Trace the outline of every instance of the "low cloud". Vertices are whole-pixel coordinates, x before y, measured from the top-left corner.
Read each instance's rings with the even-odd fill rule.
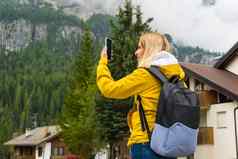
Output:
[[[118,8],[122,2],[122,0],[68,0],[73,3],[77,3],[82,6],[87,8],[89,10],[93,10],[108,14],[115,14]]]
[[[238,39],[238,0],[132,0],[134,5],[140,5],[145,19],[152,17],[154,18],[152,25],[153,28],[163,33],[168,33],[172,35],[177,42],[182,43],[186,45],[198,46],[213,51],[220,51],[225,52],[235,44]],[[106,13],[114,14],[118,11],[117,9],[123,2],[123,0],[71,0],[89,8]],[[204,5],[203,1],[211,2],[215,1],[214,5]]]
[[[153,27],[154,28],[161,32],[170,34],[178,41],[183,43],[187,45],[197,46],[214,51],[221,51],[225,52],[232,47],[232,45],[238,41],[238,9],[237,11],[238,4],[238,0],[216,0],[214,5],[204,5],[203,0],[155,0],[133,0],[133,4],[140,4],[145,17],[145,18],[152,17],[154,18]]]

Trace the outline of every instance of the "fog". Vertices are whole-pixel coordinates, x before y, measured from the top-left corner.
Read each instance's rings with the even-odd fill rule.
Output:
[[[134,5],[140,5],[145,19],[153,16],[154,20],[151,25],[152,25],[153,29],[157,30],[162,33],[168,33],[172,35],[177,43],[181,43],[185,45],[197,46],[214,51],[220,51],[225,52],[233,46],[238,40],[238,0],[171,0],[132,0]],[[93,9],[97,9],[99,8],[105,13],[115,14],[118,7],[122,2],[122,0],[72,0],[72,1],[80,3],[92,8]],[[204,1],[209,2],[215,3],[210,5],[204,3]]]
[[[97,11],[97,12],[99,11],[103,13],[110,14],[114,15],[114,13],[115,15],[118,8],[123,1],[121,0],[66,0],[70,3],[77,3],[91,10],[92,11]]]

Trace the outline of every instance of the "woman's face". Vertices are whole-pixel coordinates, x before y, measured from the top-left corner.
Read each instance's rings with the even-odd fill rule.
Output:
[[[139,42],[138,45],[138,47],[136,51],[135,50],[135,55],[137,59],[137,61],[141,59],[143,57],[144,53],[144,49],[141,44],[141,42]]]

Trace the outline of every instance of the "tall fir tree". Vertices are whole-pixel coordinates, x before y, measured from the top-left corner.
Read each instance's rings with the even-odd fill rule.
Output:
[[[134,53],[137,47],[139,38],[142,33],[145,32],[151,31],[149,24],[153,19],[151,18],[143,22],[142,17],[142,13],[139,6],[134,8],[130,0],[126,0],[123,7],[119,8],[119,12],[116,16],[116,22],[111,22],[111,37],[113,41],[113,58],[109,65],[113,78],[116,80],[132,72],[132,70],[136,68],[136,61],[134,55]],[[125,100],[112,100],[106,99],[99,95],[97,97],[97,108],[100,115],[100,121],[104,127],[105,133],[107,140],[111,147],[111,152],[113,152],[113,147],[114,143],[121,140],[125,135],[128,136],[129,131],[127,125],[126,118],[127,112],[132,104],[132,98]],[[111,153],[109,158],[119,157]]]
[[[80,47],[81,46],[80,50],[76,56],[74,64],[72,68],[72,72],[70,76],[70,87],[66,96],[60,124],[63,131],[62,132],[65,141],[73,153],[80,155],[80,158],[85,159],[89,159],[96,151],[101,145],[100,133],[100,129],[96,114],[95,107],[95,94],[96,90],[95,75],[95,67],[93,53],[93,42],[91,32],[88,30],[86,30],[82,38]]]

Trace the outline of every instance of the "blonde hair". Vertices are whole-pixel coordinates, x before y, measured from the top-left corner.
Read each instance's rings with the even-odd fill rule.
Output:
[[[139,40],[139,42],[144,50],[144,53],[142,57],[138,62],[138,67],[148,67],[149,64],[151,60],[154,55],[154,54],[158,54],[159,52],[164,51],[170,52],[171,48],[170,44],[165,36],[157,32],[148,32],[150,33],[146,33],[142,34]]]

